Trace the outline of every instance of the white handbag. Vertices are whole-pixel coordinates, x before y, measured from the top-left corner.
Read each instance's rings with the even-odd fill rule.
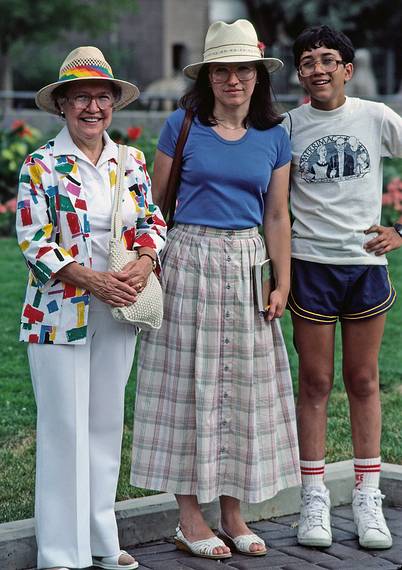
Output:
[[[144,288],[138,295],[136,302],[128,306],[120,307],[111,307],[112,316],[118,321],[135,325],[144,330],[160,329],[163,316],[163,302],[162,289],[159,280],[153,271],[149,276],[146,284]],[[121,238],[122,227],[121,206],[124,184],[124,179],[127,150],[126,145],[119,145],[118,153],[117,176],[112,215],[111,240],[110,238],[108,269],[117,272],[121,271],[128,262],[139,259],[137,251],[127,250]]]

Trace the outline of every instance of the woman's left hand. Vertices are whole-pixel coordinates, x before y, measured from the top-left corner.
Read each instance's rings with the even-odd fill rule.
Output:
[[[265,315],[265,319],[269,321],[273,320],[275,318],[280,318],[283,314],[286,306],[287,300],[288,295],[284,293],[279,289],[274,289],[270,295],[270,304],[268,312]]]
[[[120,273],[118,274],[121,279],[126,282],[131,286],[135,288],[137,292],[141,292],[144,288],[147,282],[149,276],[153,269],[152,261],[150,257],[144,255],[136,260],[128,263]]]

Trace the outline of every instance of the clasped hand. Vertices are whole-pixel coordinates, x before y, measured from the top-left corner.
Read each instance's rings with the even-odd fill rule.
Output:
[[[149,276],[152,271],[152,260],[148,257],[144,256],[136,261],[129,262],[121,272],[95,272],[93,278],[91,292],[102,301],[115,307],[120,307],[129,305],[136,302],[138,295],[144,288]]]

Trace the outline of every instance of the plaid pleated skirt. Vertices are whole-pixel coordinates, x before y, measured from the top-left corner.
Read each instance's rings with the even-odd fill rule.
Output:
[[[165,315],[161,330],[143,333],[140,350],[134,425],[133,456],[131,482],[135,486],[179,494],[196,495],[200,502],[209,502],[222,495],[227,495],[249,503],[260,502],[273,496],[280,490],[300,483],[298,451],[293,393],[287,355],[278,319],[269,323],[259,316],[254,303],[252,266],[266,257],[265,245],[256,228],[236,231],[178,224],[169,233],[162,260],[165,301]]]

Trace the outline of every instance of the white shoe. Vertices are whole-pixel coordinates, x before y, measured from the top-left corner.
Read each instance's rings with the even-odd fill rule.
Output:
[[[174,539],[177,548],[190,553],[195,556],[203,558],[214,559],[230,558],[232,556],[231,552],[228,552],[220,554],[214,554],[213,551],[217,547],[226,548],[226,544],[221,539],[216,536],[211,537],[207,539],[202,539],[197,541],[191,542],[185,537],[179,525],[178,525]]]
[[[92,557],[92,564],[94,567],[101,568],[104,570],[134,570],[139,567],[139,563],[125,551],[121,550],[117,555],[104,557]]]
[[[384,497],[379,489],[373,489],[354,489],[352,507],[355,522],[359,539],[359,543],[363,548],[374,549],[386,549],[392,547],[392,538],[383,515],[382,508],[382,500]]]
[[[225,531],[221,525],[219,526],[218,532],[222,539],[230,548],[234,548],[238,553],[243,554],[250,556],[263,556],[267,554],[267,549],[265,543],[262,538],[255,534],[254,533],[235,536],[237,537],[232,537]],[[262,546],[263,550],[250,551],[251,544],[257,544]]]
[[[328,547],[332,544],[332,536],[330,522],[330,499],[328,489],[324,488],[310,486],[301,489],[301,496],[302,500],[299,524],[297,538],[299,544],[307,546]]]

